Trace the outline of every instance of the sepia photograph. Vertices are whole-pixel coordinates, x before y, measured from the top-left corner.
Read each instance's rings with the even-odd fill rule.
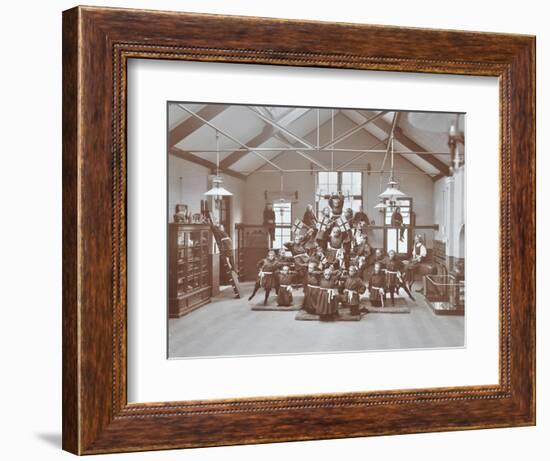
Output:
[[[537,424],[537,279],[544,278],[535,261],[548,259],[537,243],[536,114],[537,39],[531,16],[515,11],[508,22],[495,22],[494,8],[459,8],[477,20],[457,27],[449,18],[400,3],[371,24],[372,14],[339,6],[328,16],[318,9],[278,11],[241,8],[176,11],[80,5],[63,11],[61,37],[59,10],[52,16],[61,64],[49,80],[62,81],[62,120],[41,117],[55,152],[62,150],[62,165],[41,154],[30,165],[55,166],[51,173],[40,167],[40,178],[61,180],[62,188],[42,187],[55,192],[53,213],[63,250],[46,244],[60,271],[46,270],[42,285],[56,287],[53,333],[61,350],[61,374],[53,389],[41,387],[37,403],[62,403],[62,427],[52,428],[50,420],[31,424],[35,433],[13,446],[32,446],[32,438],[78,455],[157,451],[206,448],[206,456],[230,446],[258,444],[252,455],[274,443],[300,450],[323,446],[309,457],[327,459],[356,452],[364,456],[360,439],[367,436],[370,456],[453,453],[458,460],[478,451],[477,445],[496,447],[504,457],[541,440]],[[11,201],[22,216],[37,189],[18,179],[23,186]],[[16,305],[28,286],[27,259],[18,251],[12,267],[21,267],[25,276],[13,291]],[[21,112],[20,92],[15,92],[14,127],[29,131]],[[7,343],[27,345],[16,327]],[[35,382],[36,366],[15,382]],[[420,437],[439,449],[417,451]],[[37,409],[36,415],[59,413],[59,408]],[[26,354],[10,353],[19,365]],[[39,94],[59,98],[59,90]],[[8,169],[29,173],[29,167]]]
[[[168,358],[185,358],[355,352],[418,349],[465,347],[465,189],[466,159],[464,149],[465,114],[385,108],[296,107],[169,101],[167,105],[167,164]]]

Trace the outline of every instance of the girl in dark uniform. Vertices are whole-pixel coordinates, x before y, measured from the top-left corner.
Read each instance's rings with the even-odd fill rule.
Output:
[[[336,318],[338,314],[338,305],[339,301],[338,290],[338,272],[334,273],[330,268],[325,270],[319,284],[320,293],[316,313],[320,315],[321,320],[332,320]]]
[[[308,204],[302,220],[304,224],[307,228],[312,229],[314,228],[317,222],[317,219],[313,210],[313,206],[310,204]]]
[[[304,296],[302,305],[302,309],[309,313],[316,313],[319,295],[319,278],[320,272],[316,270],[316,264],[311,262],[308,265],[308,269],[306,274],[304,278],[304,282],[303,286]]]
[[[287,250],[291,252],[294,261],[294,265],[297,273],[303,277],[307,271],[307,265],[309,260],[309,256],[306,248],[304,244],[308,239],[311,234],[308,233],[302,236],[297,234],[293,242],[286,242],[284,245]]]
[[[349,269],[349,274],[345,279],[343,287],[344,292],[340,299],[344,307],[349,307],[351,315],[359,315],[360,311],[360,296],[366,291],[366,287],[362,279],[359,277],[357,267],[352,264]]]
[[[292,306],[293,302],[292,284],[293,276],[288,267],[290,266],[284,265],[278,275],[278,281],[279,289],[277,297],[277,306]]]
[[[322,212],[322,216],[318,221],[316,225],[317,231],[315,239],[320,246],[324,249],[326,249],[328,239],[333,225],[333,221],[331,219],[331,211],[329,207],[325,207]]]
[[[325,266],[327,262],[324,251],[321,247],[317,246],[312,254],[309,259],[309,262],[315,263],[317,269],[322,270]]]
[[[306,234],[302,235],[297,234],[294,239],[295,240],[284,243],[284,247],[291,252],[292,256],[296,259],[296,257],[308,256],[308,251],[311,247],[309,244],[314,233],[314,230],[308,230]]]
[[[382,272],[385,267],[386,260],[385,255],[382,249],[381,248],[377,248],[374,254],[371,253],[370,259],[371,261],[369,262],[370,270],[369,272],[372,273],[374,269],[374,265],[377,263],[380,264],[380,268]]]
[[[364,282],[368,282],[368,270],[367,257],[365,256],[360,256],[355,259],[355,261],[354,265],[357,267],[358,275]]]
[[[212,223],[211,227],[212,231],[215,236],[217,242],[220,242],[220,252],[225,259],[230,270],[235,271],[235,264],[233,254],[233,244],[231,239],[225,230],[223,224],[218,226]]]
[[[340,190],[339,192],[324,196],[325,199],[328,199],[328,204],[331,210],[333,217],[340,217],[343,211],[344,201],[345,197]]]
[[[397,228],[399,233],[399,239],[400,241],[404,241],[404,222],[402,214],[400,212],[400,207],[396,207],[391,217],[391,226]]]
[[[354,213],[351,208],[347,208],[343,214],[343,223],[345,223],[345,228],[342,233],[344,252],[345,250],[345,255],[344,255],[346,267],[348,267],[352,249],[354,242],[354,236],[353,221]]]
[[[354,257],[358,257],[362,256],[369,257],[371,253],[371,248],[368,242],[367,236],[361,233],[357,233],[353,240],[353,246],[352,253]]]
[[[411,300],[415,300],[410,291],[404,282],[403,275],[403,264],[396,255],[394,250],[390,250],[388,254],[388,259],[385,266],[386,280],[386,289],[390,294],[393,307],[394,304],[394,297],[401,287],[404,288]]]
[[[358,212],[355,213],[353,217],[354,224],[356,228],[366,228],[370,223],[368,216],[365,212],[363,208],[364,207],[360,207]]]
[[[369,279],[368,287],[369,291],[369,300],[372,306],[377,307],[384,307],[385,291],[385,276],[381,269],[381,264],[377,262],[374,266],[374,270]]]
[[[341,231],[338,227],[334,227],[331,232],[329,240],[327,245],[326,254],[327,260],[329,264],[333,264],[337,263],[338,259],[338,251],[341,250],[343,251],[343,239]]]
[[[275,252],[274,250],[270,250],[266,258],[260,261],[257,266],[259,270],[258,278],[257,278],[253,292],[247,300],[251,301],[260,287],[260,286],[264,288],[265,292],[264,305],[266,305],[271,289],[274,288],[278,292],[278,287],[276,275],[278,267],[278,263]]]
[[[266,203],[263,214],[263,226],[267,227],[270,238],[270,245],[272,245],[275,238],[275,214],[272,203]]]

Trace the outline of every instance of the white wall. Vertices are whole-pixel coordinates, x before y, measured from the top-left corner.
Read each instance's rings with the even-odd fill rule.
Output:
[[[168,156],[168,214],[169,222],[173,222],[173,216],[176,204],[187,204],[189,209],[190,213],[200,213],[200,201],[205,199],[204,193],[208,190],[208,179],[209,169],[197,164],[169,155]]]
[[[445,242],[447,255],[454,257],[464,257],[461,253],[460,236],[460,232],[463,225],[465,225],[465,190],[464,186],[465,176],[465,170],[462,168],[455,172],[453,176],[440,179],[434,183],[434,220],[440,224],[439,230],[435,232],[435,239]]]
[[[77,4],[75,0],[59,0],[50,2],[8,2],[4,5],[0,41],[10,45],[3,48],[3,62],[10,71],[3,73],[1,116],[3,120],[2,147],[4,166],[0,171],[0,193],[4,221],[0,240],[4,273],[0,302],[4,306],[0,342],[4,375],[15,378],[2,380],[3,402],[2,417],[10,429],[1,446],[4,459],[74,460],[73,456],[61,451],[61,178],[61,11]],[[546,390],[550,385],[550,346],[548,305],[549,299],[548,283],[550,258],[549,230],[550,158],[550,134],[546,128],[550,123],[550,85],[544,84],[537,87],[538,204],[537,283],[538,289],[537,338],[538,414],[536,427],[515,428],[317,441],[124,454],[89,458],[99,460],[176,460],[181,461],[314,459],[319,460],[380,458],[431,461],[463,461],[477,459],[485,454],[498,461],[515,461],[527,458],[537,461],[546,459],[550,434],[550,399]],[[261,2],[254,0],[108,0],[86,0],[85,4],[246,15],[313,19],[320,20],[537,34],[537,71],[539,83],[550,81],[550,34],[546,2],[525,0],[520,3],[467,0],[451,4],[429,1],[358,2],[354,0],[315,3],[284,0]],[[39,295],[29,296],[29,261],[33,262],[32,292]],[[35,147],[24,148],[31,124]],[[45,244],[33,245],[38,234]],[[32,225],[28,225],[30,208],[33,216]]]
[[[169,161],[168,168],[168,198],[169,222],[173,222],[173,216],[175,209],[175,205],[179,203],[187,204],[191,213],[200,213],[200,201],[207,197],[203,194],[211,188],[211,182],[209,181],[210,169],[168,154]],[[245,182],[233,176],[222,174],[224,182],[224,187],[234,195],[231,198],[231,211],[230,215],[231,221],[231,234],[234,238],[234,224],[242,222],[243,216],[243,205],[245,202]],[[211,210],[215,211],[211,202],[209,205]],[[233,238],[234,246],[237,240]]]
[[[395,169],[400,188],[413,199],[413,208],[417,216],[417,224],[433,224],[433,218],[433,184],[432,179],[403,157],[395,155]],[[246,198],[244,206],[244,218],[247,223],[261,223],[263,210],[265,205],[264,191],[278,192],[280,188],[280,173],[267,173],[255,172],[246,179]],[[315,184],[315,174],[306,172],[284,173],[284,191],[288,193],[298,191],[298,200],[293,205],[293,220],[302,217],[308,203],[314,204]],[[383,215],[373,208],[378,202],[378,196],[386,187],[390,173],[380,174],[363,172],[363,204],[369,218],[379,224],[383,224]],[[341,148],[368,148],[378,140],[364,130],[359,131],[337,145]],[[274,162],[286,169],[309,169],[312,163],[293,152],[286,152]],[[365,170],[369,162],[372,170],[380,171],[384,154],[370,153],[348,167],[349,170]],[[357,125],[342,114],[335,116],[335,136]],[[342,152],[334,152],[334,166],[336,167],[355,157],[358,153]],[[370,239],[373,246],[383,247],[383,231],[371,231]],[[331,129],[330,122],[321,126],[320,144],[330,141]],[[321,152],[314,157],[329,168],[332,163],[330,152]],[[433,232],[425,230],[428,246],[432,243]],[[385,171],[389,171],[389,158],[386,162]],[[306,138],[313,142],[315,137],[311,135]],[[273,170],[272,166],[268,165],[265,169]]]

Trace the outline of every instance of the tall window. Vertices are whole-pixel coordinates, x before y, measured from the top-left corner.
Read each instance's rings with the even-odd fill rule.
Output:
[[[340,191],[345,195],[344,208],[351,208],[357,212],[362,205],[362,172],[317,172],[317,182],[318,188],[317,192],[320,196],[317,197],[317,212],[319,216],[322,211],[328,204],[328,199],[323,198],[322,196],[328,195]]]
[[[399,254],[403,255],[409,253],[409,239],[408,228],[399,229],[393,228],[385,228],[385,251],[388,252],[392,250]],[[404,225],[406,226],[410,225],[412,202],[411,198],[404,197],[395,199],[395,205],[401,209],[399,211],[402,216]],[[384,225],[390,226],[392,221],[392,216],[396,208],[392,206],[385,209]]]
[[[277,202],[273,204],[273,209],[275,213],[275,237],[272,248],[279,249],[283,248],[284,243],[291,240],[292,216],[292,206],[290,202]]]

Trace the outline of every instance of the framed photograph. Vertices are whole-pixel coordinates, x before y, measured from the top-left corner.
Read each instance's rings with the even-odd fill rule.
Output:
[[[63,12],[63,448],[69,452],[85,454],[535,425],[535,38],[529,36],[88,7],[79,7]]]

